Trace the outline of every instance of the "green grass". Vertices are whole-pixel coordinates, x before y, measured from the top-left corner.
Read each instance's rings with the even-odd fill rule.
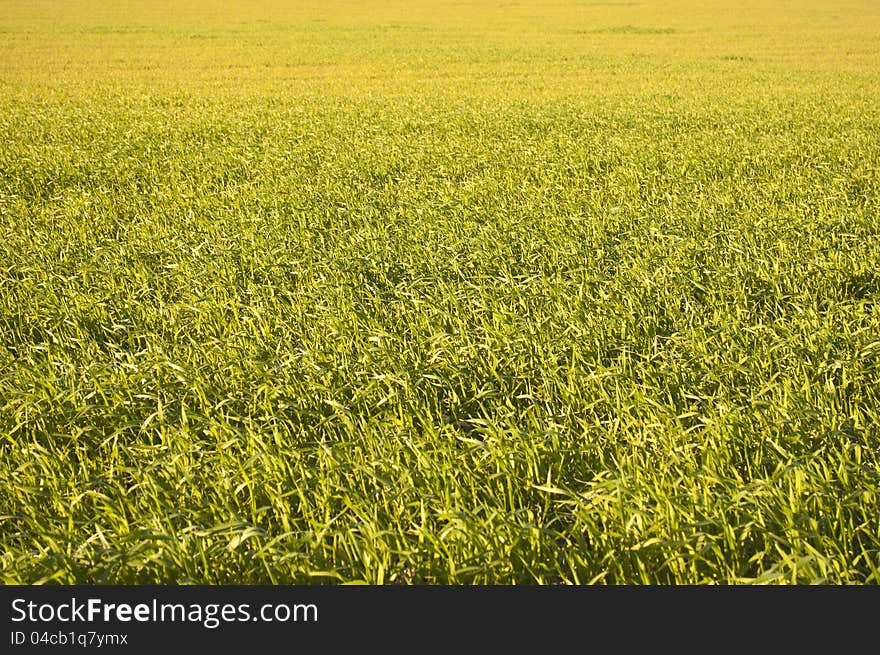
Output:
[[[0,25],[0,580],[8,583],[646,583],[880,583],[880,9],[873,2],[537,3],[222,3],[5,2]]]

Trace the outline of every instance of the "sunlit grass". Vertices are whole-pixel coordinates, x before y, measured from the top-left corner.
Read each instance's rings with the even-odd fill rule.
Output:
[[[880,91],[880,21],[874,3],[813,3],[793,17],[763,3],[562,3],[546,5],[343,3],[257,5],[201,2],[173,13],[154,3],[10,3],[0,26],[0,579],[7,582],[390,583],[880,583],[880,433]]]

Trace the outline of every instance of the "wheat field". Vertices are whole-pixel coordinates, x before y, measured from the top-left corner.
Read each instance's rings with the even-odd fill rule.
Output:
[[[4,583],[737,584],[880,584],[880,4],[866,0],[620,2],[444,0],[215,2],[2,0],[0,26],[0,578]]]

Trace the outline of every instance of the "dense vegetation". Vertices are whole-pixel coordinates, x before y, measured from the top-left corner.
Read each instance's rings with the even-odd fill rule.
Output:
[[[219,5],[204,0],[182,8],[146,2],[9,3],[0,25],[0,575],[5,582],[602,583],[880,582],[880,307],[880,9],[871,2],[803,2],[796,15],[775,3],[519,3],[294,3]]]

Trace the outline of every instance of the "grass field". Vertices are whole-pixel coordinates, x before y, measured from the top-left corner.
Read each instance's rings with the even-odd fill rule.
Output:
[[[636,583],[880,583],[880,4],[868,0],[563,2],[414,0],[218,2],[1,0],[0,25],[0,580],[9,583]]]

